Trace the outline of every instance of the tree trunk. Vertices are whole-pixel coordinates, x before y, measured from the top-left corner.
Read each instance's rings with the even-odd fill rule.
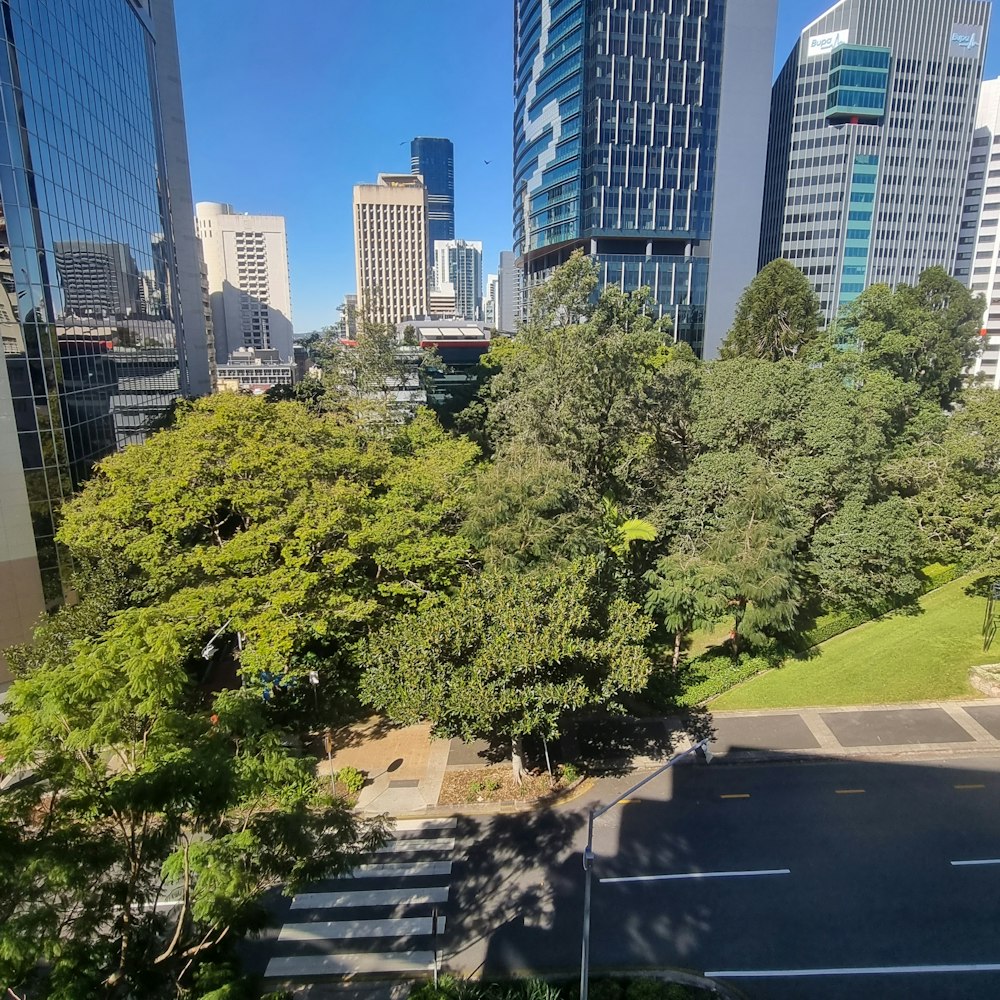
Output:
[[[681,651],[682,633],[678,630],[675,634],[672,663],[672,671],[675,675],[678,671]]]
[[[515,783],[519,786],[523,783],[524,770],[523,753],[523,736],[518,734],[513,736],[512,741],[512,766]]]

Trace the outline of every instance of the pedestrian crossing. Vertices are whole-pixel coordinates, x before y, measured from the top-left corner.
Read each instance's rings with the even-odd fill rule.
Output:
[[[369,862],[357,866],[351,877],[336,879],[294,897],[276,940],[265,973],[266,978],[285,979],[363,975],[410,975],[432,971],[435,963],[435,930],[439,937],[446,928],[445,908],[449,898],[452,863],[448,856],[455,852],[455,817],[398,821],[394,825],[394,839],[378,850]]]

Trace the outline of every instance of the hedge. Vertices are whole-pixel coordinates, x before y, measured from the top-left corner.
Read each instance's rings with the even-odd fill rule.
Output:
[[[709,656],[689,662],[685,668],[684,689],[677,699],[678,707],[694,707],[722,694],[739,684],[772,667],[772,663],[763,657],[743,657],[735,664],[731,657],[721,656]],[[693,683],[688,683],[689,678],[701,674],[700,678]]]

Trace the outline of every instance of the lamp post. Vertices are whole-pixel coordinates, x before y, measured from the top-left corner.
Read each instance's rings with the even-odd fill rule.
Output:
[[[711,739],[707,738],[700,741],[688,749],[674,756],[658,769],[605,805],[601,806],[591,805],[588,812],[588,830],[587,843],[583,855],[583,866],[585,871],[580,986],[580,1000],[588,1000],[590,945],[592,870],[595,857],[593,846],[594,822],[623,800],[631,796],[642,787],[684,759],[700,752],[708,763],[713,756],[707,745]]]

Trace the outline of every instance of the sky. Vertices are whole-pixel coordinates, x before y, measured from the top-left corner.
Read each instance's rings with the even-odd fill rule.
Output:
[[[456,237],[484,243],[484,277],[496,271],[499,252],[511,246],[513,0],[266,0],[175,0],[194,199],[231,203],[238,212],[286,216],[294,323],[298,335],[335,323],[344,295],[354,291],[352,185],[374,181],[379,172],[409,172],[409,140],[418,135],[448,137],[455,145]],[[802,28],[829,7],[833,0],[779,0],[776,65],[783,62]],[[1000,46],[991,42],[987,52],[986,77],[1000,77]]]

